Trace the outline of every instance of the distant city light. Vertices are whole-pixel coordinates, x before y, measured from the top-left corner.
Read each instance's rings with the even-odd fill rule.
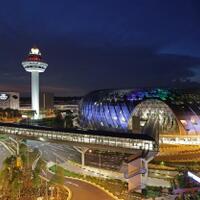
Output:
[[[89,153],[92,153],[92,150],[90,148]]]

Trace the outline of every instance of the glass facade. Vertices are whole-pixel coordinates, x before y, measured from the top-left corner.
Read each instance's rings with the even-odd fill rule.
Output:
[[[176,90],[156,89],[126,89],[124,90],[99,90],[90,93],[83,98],[80,107],[80,116],[81,126],[87,129],[101,130],[126,132],[141,133],[147,134],[150,132],[155,131],[155,126],[161,134],[176,134],[181,132],[181,134],[200,133],[200,92],[192,92]]]
[[[128,129],[133,131],[134,133],[134,127],[138,127],[134,124],[137,123],[138,118],[138,122],[139,132],[145,133],[145,130],[147,130],[146,133],[147,131],[146,135],[151,130],[153,135],[153,133],[155,128],[160,130],[158,130],[160,134],[175,134],[179,133],[179,128],[177,120],[175,115],[168,105],[162,101],[161,100],[154,99],[150,99],[143,101],[137,105],[133,111],[131,118],[128,123]]]

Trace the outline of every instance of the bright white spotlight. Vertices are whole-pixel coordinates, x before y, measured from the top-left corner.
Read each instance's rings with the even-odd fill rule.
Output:
[[[200,177],[196,176],[196,175],[189,171],[187,172],[189,173],[187,173],[189,177],[190,177],[199,183],[200,183]]]

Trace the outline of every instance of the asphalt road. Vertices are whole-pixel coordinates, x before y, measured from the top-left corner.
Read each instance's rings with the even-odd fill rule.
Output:
[[[74,159],[76,160],[80,159],[80,154],[76,150],[71,147],[64,145],[60,145],[56,144],[39,142],[33,141],[28,141],[28,145],[33,148],[37,148],[41,150],[42,154],[42,158],[48,162],[51,161],[59,163],[63,163],[67,161],[66,160],[70,159]],[[81,181],[68,178],[65,178],[65,185],[71,190],[72,194],[72,200],[112,200],[114,199],[100,189],[90,184]],[[52,175],[48,172],[48,178],[50,179]]]
[[[41,142],[29,140],[28,139],[27,143],[29,147],[34,148],[38,148],[42,153],[42,159],[48,162],[48,161],[52,161],[58,163],[58,164],[66,162],[68,160],[73,160],[77,162],[80,162],[80,153],[78,152],[72,147],[65,145],[61,144],[57,144],[45,142]]]
[[[1,144],[0,145],[0,170],[2,168],[4,160],[9,156],[10,156],[10,154],[6,148]]]
[[[70,146],[63,144],[58,144],[46,142],[42,142],[30,140],[27,140],[27,144],[32,148],[37,148],[41,150],[42,152],[42,159],[46,161],[50,160],[59,164],[62,163],[66,162],[67,160],[71,160],[77,162],[77,163],[81,163],[81,154],[75,149],[71,146]],[[87,152],[85,155],[85,159],[86,165],[90,166],[99,167],[104,169],[115,170],[119,171],[121,166],[121,164],[124,159],[124,155],[110,152],[98,153],[98,151],[93,151],[91,152]]]
[[[65,185],[71,190],[72,194],[72,200],[115,200],[106,193],[100,189],[92,185],[82,181],[76,180],[69,178],[65,178]],[[48,179],[51,179],[52,175],[53,174],[48,173]]]
[[[81,181],[69,179],[66,179],[65,184],[66,182],[66,186],[72,191],[72,200],[114,200],[110,196],[101,190],[93,186],[92,185]]]

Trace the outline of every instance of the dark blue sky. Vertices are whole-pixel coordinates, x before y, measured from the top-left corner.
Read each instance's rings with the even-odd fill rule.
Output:
[[[52,91],[58,95],[81,95],[91,90],[102,88],[111,88],[157,86],[175,86],[179,85],[190,86],[197,86],[200,79],[200,1],[186,0],[104,0],[94,0],[88,1],[84,0],[53,0],[19,0],[17,1],[2,1],[0,9],[0,70],[1,76],[0,89],[7,90],[16,90],[26,92],[30,91],[30,75],[22,68],[21,63],[31,47],[35,44],[39,47],[43,55],[44,59],[48,62],[49,66],[45,73],[41,75],[41,84],[42,90]]]

